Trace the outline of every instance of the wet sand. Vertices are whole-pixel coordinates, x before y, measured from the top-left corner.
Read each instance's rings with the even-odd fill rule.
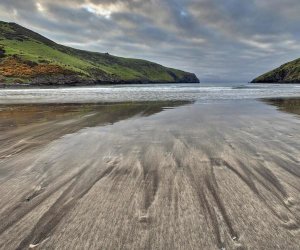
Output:
[[[97,105],[54,105],[0,106],[0,223],[0,249],[222,249],[299,249],[300,241],[300,132],[299,99],[281,100],[254,100],[216,101],[204,103],[180,102],[132,103]]]

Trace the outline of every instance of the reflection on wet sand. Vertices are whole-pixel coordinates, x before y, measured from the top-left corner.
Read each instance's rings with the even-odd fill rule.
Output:
[[[298,98],[271,98],[273,99],[268,99],[262,100],[269,104],[276,106],[280,110],[289,113],[300,115],[300,99]]]
[[[155,102],[126,103],[97,105],[93,104],[78,105],[74,104],[60,105],[26,105],[4,106],[0,107],[0,141],[1,145],[0,154],[0,159],[7,157],[33,147],[37,147],[43,144],[46,144],[64,135],[73,133],[85,127],[92,127],[115,123],[121,120],[125,120],[134,116],[147,116],[161,111],[165,108],[192,103],[185,101],[174,101],[172,102]]]
[[[297,117],[279,112],[261,101],[225,101],[206,103],[159,103],[68,106],[34,107],[4,107],[1,112],[0,192],[2,196],[0,203],[0,249],[26,249],[31,246],[40,249],[197,249],[297,249],[300,241],[300,153],[300,121]]]

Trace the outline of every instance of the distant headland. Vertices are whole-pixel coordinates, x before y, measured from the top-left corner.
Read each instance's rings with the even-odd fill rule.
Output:
[[[161,83],[199,83],[200,81],[195,74],[176,69],[170,68],[151,62],[145,60],[125,58],[114,56],[107,53],[100,53],[87,51],[76,49],[58,44],[35,32],[21,26],[15,23],[0,22],[0,83],[10,85],[18,84],[33,85],[81,85],[98,84]]]
[[[258,77],[253,80],[252,83],[300,83],[300,58],[293,61],[287,63],[277,68]]]

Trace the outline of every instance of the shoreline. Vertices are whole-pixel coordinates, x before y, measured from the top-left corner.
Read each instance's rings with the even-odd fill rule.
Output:
[[[182,101],[215,102],[228,100],[235,100],[250,99],[299,97],[300,95],[300,88],[296,85],[280,85],[266,86],[246,85],[242,87],[232,86],[203,86],[199,84],[159,84],[129,85],[105,85],[75,86],[71,87],[67,86],[36,86],[24,87],[22,84],[17,87],[2,88],[0,91],[0,104],[7,104],[52,103],[109,103],[132,102],[157,101]]]
[[[141,85],[164,84],[200,84],[200,80],[199,82],[151,82],[131,81],[128,81],[130,82],[109,82],[89,83],[86,84],[84,83],[61,84],[37,84],[33,83],[27,84],[23,84],[16,83],[10,84],[4,83],[0,83],[0,89],[20,89],[25,88],[23,89],[29,88],[27,89],[42,88],[50,88],[56,89],[63,88],[82,87],[86,87],[101,86],[101,85],[105,86],[109,86],[120,85],[118,86],[127,85]]]

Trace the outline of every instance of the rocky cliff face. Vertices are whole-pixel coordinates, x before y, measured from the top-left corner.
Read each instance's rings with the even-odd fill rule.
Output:
[[[298,59],[291,62],[285,64],[276,69],[273,70],[258,77],[251,82],[254,83],[300,83],[300,59]]]

